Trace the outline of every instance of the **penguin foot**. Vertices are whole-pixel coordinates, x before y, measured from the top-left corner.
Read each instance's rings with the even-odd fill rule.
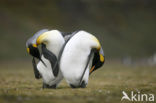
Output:
[[[44,88],[52,89],[56,89],[56,84],[55,84],[51,86],[47,85],[48,84],[43,83],[43,87],[41,88],[46,89]]]
[[[72,84],[70,84],[70,87],[75,89],[76,88],[86,88],[87,83],[84,82],[86,81],[82,81],[81,85],[77,86],[76,86]]]
[[[81,85],[79,86],[82,88],[86,88],[87,83],[86,85],[85,81],[82,81]]]
[[[75,86],[71,84],[70,84],[70,87],[74,89],[77,88],[79,88]]]

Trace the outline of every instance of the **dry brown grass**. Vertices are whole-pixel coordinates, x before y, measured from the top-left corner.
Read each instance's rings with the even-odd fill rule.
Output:
[[[126,66],[119,64],[113,63],[107,64],[107,63],[100,69],[92,74],[89,81],[87,88],[83,89],[71,89],[64,80],[57,89],[43,89],[41,88],[42,84],[42,80],[36,80],[34,77],[31,64],[30,62],[22,62],[13,61],[15,62],[1,63],[0,72],[0,103],[34,103],[63,103],[61,102],[68,103],[117,103],[121,101],[122,93],[123,90],[127,92],[128,93],[133,90],[134,91],[140,90],[143,93],[152,93],[156,95],[156,69],[155,67],[143,66]],[[127,100],[123,103],[128,102]]]

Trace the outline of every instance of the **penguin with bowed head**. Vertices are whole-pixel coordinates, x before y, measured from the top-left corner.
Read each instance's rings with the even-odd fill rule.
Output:
[[[98,39],[93,35],[85,31],[77,31],[70,36],[64,45],[64,46],[62,49],[62,53],[60,54],[60,58],[59,63],[61,71],[68,84],[73,88],[85,88],[88,83],[89,75],[94,71],[101,67],[104,63],[105,59],[104,58],[104,53],[100,43]]]
[[[59,53],[61,49],[65,42],[65,41],[60,31],[56,30],[50,30],[45,29],[41,30],[35,34],[30,38],[28,39],[26,43],[27,51],[29,54],[33,56],[33,60],[32,60],[34,71],[35,77],[38,79],[42,77],[43,79],[43,88],[56,88],[60,82],[63,78],[62,73],[60,71],[57,61]],[[41,45],[42,54],[41,56],[38,47],[40,45]],[[36,66],[36,62],[34,58],[36,58],[40,60]]]

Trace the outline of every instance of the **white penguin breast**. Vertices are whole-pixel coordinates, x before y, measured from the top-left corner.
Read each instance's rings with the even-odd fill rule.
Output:
[[[45,83],[49,83],[52,80],[56,78],[54,76],[52,72],[52,68],[51,68],[51,65],[50,62],[46,58],[44,58],[44,56],[42,55],[42,59],[46,65],[46,66],[41,61],[37,64],[37,68],[42,76],[43,80]],[[46,66],[47,66],[47,67]]]
[[[63,77],[61,71],[60,73],[60,69],[57,77],[54,76],[51,65],[50,61],[45,58],[44,57],[42,54],[42,60],[44,61],[47,66],[47,67],[42,64],[44,63],[40,62],[37,64],[37,68],[42,76],[44,84],[45,83],[51,85],[59,83],[62,79]],[[52,30],[48,35],[49,36],[45,39],[48,41],[45,42],[46,46],[46,48],[50,51],[58,58],[59,53],[62,47],[65,42],[64,38],[63,37],[60,32],[56,30]]]
[[[66,79],[68,83],[71,82],[69,83],[75,84],[79,83],[80,79],[85,68],[87,63],[88,57],[90,53],[90,52],[89,48],[88,50],[83,46],[81,45],[74,45],[77,44],[76,42],[75,44],[72,42],[68,44],[67,44],[63,52],[60,63],[61,70],[63,75]]]

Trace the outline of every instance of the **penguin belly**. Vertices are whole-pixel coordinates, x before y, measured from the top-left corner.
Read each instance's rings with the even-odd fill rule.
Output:
[[[48,59],[47,61],[46,57],[45,59],[44,56],[42,56],[42,60],[45,62],[46,66],[40,61],[37,65],[37,68],[41,75],[42,75],[44,85],[45,84],[51,86],[56,84],[56,87],[58,85],[63,78],[62,74],[59,70],[58,76],[56,78],[54,75],[52,71],[52,68],[50,63]]]
[[[70,86],[71,85],[72,85],[76,87],[80,86],[80,79],[83,73],[86,66],[86,65],[90,52],[89,50],[77,49],[75,49],[80,47],[78,47],[67,45],[66,45],[66,48],[65,48],[61,58],[60,65],[61,71],[64,77]],[[89,66],[87,66],[87,68],[83,77],[82,81],[84,81],[86,85],[88,84],[89,70]],[[74,48],[71,48],[72,47]]]

